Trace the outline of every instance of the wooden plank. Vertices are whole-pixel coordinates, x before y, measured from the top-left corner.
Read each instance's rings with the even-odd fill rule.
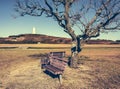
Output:
[[[55,67],[51,65],[46,65],[45,68],[46,70],[56,75],[58,74],[62,74],[64,72],[62,70],[58,69]]]
[[[66,63],[65,62],[54,59],[51,60],[53,61],[49,64],[52,65],[57,68],[61,70],[64,70],[66,65]]]
[[[65,52],[63,51],[59,52],[50,52],[50,55],[53,56],[59,56],[57,57],[61,58],[65,57]]]
[[[49,56],[50,59],[55,59],[60,60],[66,62],[67,62],[69,61],[64,58],[60,58],[57,56]]]

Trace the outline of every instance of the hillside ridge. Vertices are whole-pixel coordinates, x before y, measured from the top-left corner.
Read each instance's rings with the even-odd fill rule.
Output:
[[[42,43],[53,44],[70,44],[71,42],[71,38],[59,37],[52,36],[41,34],[20,34],[18,35],[11,35],[7,37],[2,38],[1,36],[0,39],[0,43],[3,44],[34,44],[38,43],[38,44]],[[115,41],[102,39],[96,39],[94,40],[92,39],[87,41],[84,43],[89,44],[120,44],[120,40]]]
[[[0,38],[0,43],[54,43],[59,44],[62,43],[60,44],[64,43],[68,44],[71,43],[71,39],[69,38],[60,37],[50,36],[42,34],[20,34],[18,35],[12,35],[4,38]]]

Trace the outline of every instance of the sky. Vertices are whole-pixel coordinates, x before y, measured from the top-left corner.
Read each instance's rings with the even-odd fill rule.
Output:
[[[14,18],[15,13],[14,8],[15,0],[0,0],[0,37],[7,37],[11,35],[27,34],[31,34],[32,32],[33,27],[37,28],[36,29],[36,33],[38,34],[42,34],[54,36],[61,37],[67,37],[69,38],[70,36],[62,30],[65,30],[61,28],[57,23],[57,22],[50,18],[47,18],[43,16],[41,17],[37,17],[27,16]],[[99,38],[99,39],[116,40],[120,40],[120,31],[115,32],[103,33],[102,33],[100,37]],[[76,32],[79,33],[79,31]]]

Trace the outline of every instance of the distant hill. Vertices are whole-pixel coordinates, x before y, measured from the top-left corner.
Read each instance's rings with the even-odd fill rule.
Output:
[[[22,43],[21,44],[25,43],[29,44],[27,43],[36,43],[34,44],[39,43],[52,43],[50,44],[54,43],[58,44],[62,43],[60,44],[64,43],[67,44],[71,43],[71,39],[69,38],[56,37],[52,36],[45,35],[39,34],[22,34],[18,35],[14,35],[4,38],[0,38],[0,43],[20,43],[18,44]]]
[[[99,39],[95,40],[89,40],[85,43],[88,44],[111,44],[116,43],[114,41],[110,40],[102,40],[104,39],[100,40],[102,39]]]
[[[0,38],[0,43],[3,44],[34,44],[38,43],[38,44],[42,43],[55,44],[70,44],[71,43],[71,39],[69,38],[58,37],[45,35],[41,34],[21,34],[19,35],[12,35],[8,37],[2,38]],[[89,40],[85,43],[88,44],[120,44],[120,40],[115,41],[109,40],[104,40],[98,39],[96,40]]]

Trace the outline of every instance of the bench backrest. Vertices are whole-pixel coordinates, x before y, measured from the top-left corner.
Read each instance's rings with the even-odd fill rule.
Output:
[[[49,62],[50,61],[46,58],[42,58],[41,60],[41,64],[48,64]]]
[[[63,51],[59,52],[50,52],[50,56],[55,56],[61,58],[65,57],[65,52]]]
[[[57,68],[58,69],[62,70],[63,71],[64,70],[66,65],[67,65],[67,63],[58,59],[57,57],[55,58],[52,57],[50,60],[50,65],[51,65]]]

